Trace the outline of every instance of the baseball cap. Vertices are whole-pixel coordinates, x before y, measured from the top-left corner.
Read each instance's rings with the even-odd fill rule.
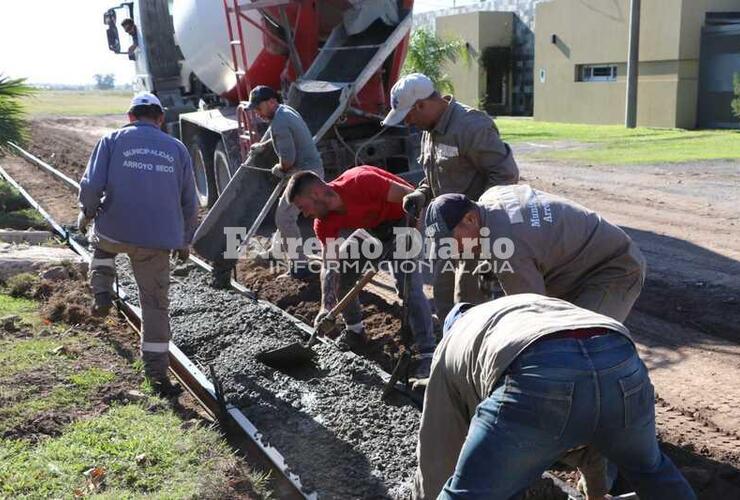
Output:
[[[256,108],[259,104],[272,98],[278,98],[278,94],[275,90],[268,86],[260,85],[253,88],[250,93],[249,97],[249,101],[245,109],[253,110],[252,109]]]
[[[451,237],[453,230],[462,219],[464,215],[477,205],[463,194],[453,193],[448,193],[436,197],[427,208],[426,219],[427,234],[437,240],[441,238]]]
[[[455,304],[446,317],[444,321],[443,328],[443,337],[447,335],[449,331],[457,320],[463,316],[470,308],[474,307],[474,304],[466,302],[462,302]]]
[[[130,112],[134,107],[138,106],[149,105],[157,105],[164,113],[164,109],[159,99],[154,94],[147,92],[140,92],[135,95],[132,99],[129,109]]]
[[[423,99],[430,97],[435,91],[433,82],[425,75],[420,73],[413,73],[404,77],[395,83],[390,92],[391,110],[382,122],[382,126],[393,126],[399,124],[406,116],[417,101]]]

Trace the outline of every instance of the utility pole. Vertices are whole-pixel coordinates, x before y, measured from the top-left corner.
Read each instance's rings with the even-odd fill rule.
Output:
[[[637,121],[637,104],[639,52],[640,18],[641,0],[630,0],[630,14],[629,37],[627,72],[625,126],[628,128],[635,128]]]

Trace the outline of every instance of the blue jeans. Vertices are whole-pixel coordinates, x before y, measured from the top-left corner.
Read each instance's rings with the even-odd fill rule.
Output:
[[[654,390],[645,367],[631,342],[624,336],[614,333],[583,340],[569,339],[542,340],[527,348],[511,365],[490,396],[478,405],[453,475],[438,498],[451,499],[508,499],[522,492],[548,468],[570,449],[584,445],[592,445],[617,466],[643,500],[656,499],[696,499],[690,486],[667,456],[660,451],[655,432]]]

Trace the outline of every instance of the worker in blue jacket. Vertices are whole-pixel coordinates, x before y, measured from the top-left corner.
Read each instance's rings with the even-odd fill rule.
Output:
[[[151,93],[140,93],[133,98],[128,114],[129,124],[103,137],[96,145],[80,183],[79,199],[81,210],[78,220],[78,229],[85,234],[90,224],[94,220],[90,241],[94,251],[90,267],[90,282],[94,297],[92,312],[98,316],[107,316],[112,304],[116,254],[124,253],[129,256],[138,288],[143,320],[141,351],[145,373],[156,391],[164,395],[174,395],[180,392],[179,387],[172,385],[167,376],[169,364],[168,352],[170,336],[168,288],[169,284],[169,255],[172,250],[181,261],[187,260],[191,241],[197,222],[197,204],[191,160],[184,144],[160,130],[164,120],[164,110],[158,98]]]

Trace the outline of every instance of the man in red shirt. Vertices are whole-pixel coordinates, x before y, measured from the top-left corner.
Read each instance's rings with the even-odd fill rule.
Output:
[[[412,348],[415,356],[411,374],[415,378],[427,378],[435,345],[430,305],[423,291],[423,282],[418,262],[420,251],[403,254],[408,248],[395,249],[394,228],[407,228],[406,215],[402,206],[403,197],[414,190],[413,186],[401,178],[381,169],[371,166],[360,166],[348,170],[328,184],[311,172],[300,172],[292,177],[286,189],[287,197],[305,216],[315,218],[314,230],[322,245],[321,287],[322,291],[321,308],[314,322],[316,328],[345,293],[356,283],[360,272],[364,270],[369,262],[378,265],[382,259],[390,262],[398,294],[406,276],[409,325],[414,341]],[[342,312],[346,327],[337,342],[340,348],[350,349],[362,344],[364,331],[359,301],[355,300]],[[356,230],[345,240],[338,238],[343,230]],[[381,249],[370,243],[367,232],[379,241]]]

